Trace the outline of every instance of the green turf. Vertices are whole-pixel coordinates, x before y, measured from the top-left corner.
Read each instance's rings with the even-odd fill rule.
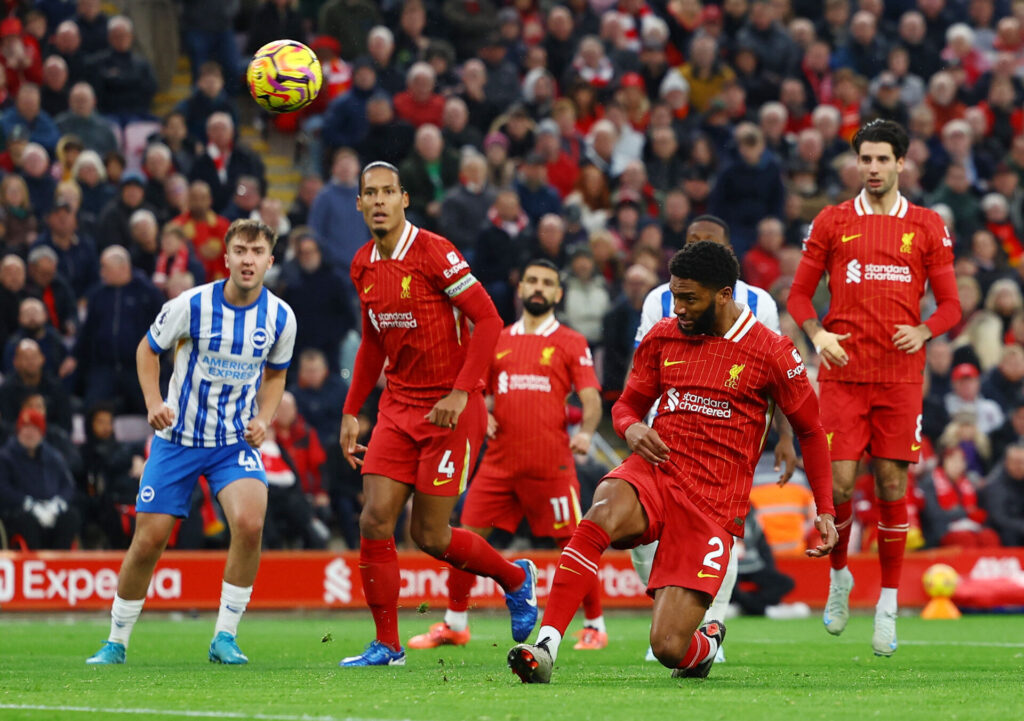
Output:
[[[190,717],[254,718],[411,719],[417,721],[460,719],[541,721],[663,719],[726,720],[795,719],[1020,719],[1024,694],[1024,616],[975,616],[956,621],[923,621],[912,617],[899,619],[900,649],[892,659],[875,658],[870,649],[871,617],[854,617],[842,638],[828,637],[817,619],[785,622],[742,617],[728,622],[727,664],[715,666],[708,680],[670,679],[668,669],[641,660],[647,644],[648,616],[641,614],[609,614],[610,647],[600,652],[574,652],[570,638],[563,648],[550,686],[524,686],[505,668],[505,654],[511,644],[504,614],[472,614],[473,640],[469,647],[410,652],[405,668],[338,669],[338,658],[358,652],[373,633],[369,614],[342,613],[312,617],[248,614],[238,640],[252,660],[247,667],[215,667],[206,661],[213,617],[179,620],[150,612],[136,628],[127,666],[94,668],[83,663],[105,637],[108,624],[98,615],[41,620],[31,616],[0,617],[0,720],[174,718],[156,711],[191,711]],[[403,637],[422,631],[440,615],[435,610],[425,615],[407,614],[401,618]],[[53,709],[59,706],[99,709],[152,709],[132,715]],[[44,706],[49,709],[13,709],[12,705]]]

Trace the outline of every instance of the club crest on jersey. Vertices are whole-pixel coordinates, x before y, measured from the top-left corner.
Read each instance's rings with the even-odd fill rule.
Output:
[[[724,383],[724,387],[733,389],[737,388],[740,375],[745,368],[745,364],[734,364],[729,371],[729,375]]]
[[[551,365],[553,355],[556,349],[553,345],[542,349],[541,353],[540,364],[543,365]]]
[[[265,328],[255,328],[250,335],[249,340],[253,347],[258,350],[263,350],[269,344],[270,338],[269,334]]]
[[[401,280],[401,290],[400,299],[407,299],[411,298],[411,291],[410,289],[412,277],[411,275],[406,275]]]
[[[915,235],[913,231],[908,233],[903,233],[901,241],[900,253],[904,253],[909,254],[913,252],[912,247],[912,242]]]

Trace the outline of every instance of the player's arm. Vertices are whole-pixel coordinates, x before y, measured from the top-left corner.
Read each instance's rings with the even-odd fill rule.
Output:
[[[286,383],[287,367],[278,369],[268,367],[264,369],[263,380],[257,398],[259,410],[258,414],[249,420],[243,438],[254,448],[260,448],[266,437],[266,430],[272,421],[283,395]]]
[[[602,411],[602,403],[599,390],[595,387],[586,387],[577,392],[582,405],[582,420],[579,429],[570,440],[570,448],[573,453],[584,455],[589,453],[592,438],[600,422]]]
[[[467,345],[467,354],[451,392],[436,403],[426,417],[432,423],[441,427],[454,428],[468,401],[469,395],[486,373],[496,344],[503,327],[503,323],[490,297],[479,282],[469,273],[445,289],[452,303],[473,322],[474,328]]]
[[[175,422],[175,411],[165,403],[160,391],[160,351],[154,349],[148,337],[144,337],[138,345],[136,354],[137,374],[147,410],[147,419],[151,427],[157,431],[165,429]]]
[[[778,435],[778,440],[774,449],[775,471],[782,471],[777,483],[781,487],[789,481],[797,466],[797,456],[795,448],[793,429],[791,424],[783,413],[776,413],[773,420],[773,424]]]
[[[351,383],[344,403],[339,442],[345,459],[354,470],[363,461],[355,455],[366,450],[365,446],[356,443],[359,433],[359,422],[357,416],[370,393],[376,384],[384,365],[386,355],[377,333],[364,309],[362,316],[362,338],[354,362]]]
[[[892,339],[897,348],[909,354],[918,352],[928,340],[949,330],[961,319],[962,313],[954,270],[951,264],[943,264],[930,267],[928,277],[937,305],[935,312],[924,322],[916,326],[898,325]]]
[[[615,430],[626,442],[631,451],[639,455],[649,462],[656,464],[668,460],[669,450],[656,431],[648,426],[642,420],[658,396],[641,390],[628,381],[626,387],[612,408],[612,419]]]

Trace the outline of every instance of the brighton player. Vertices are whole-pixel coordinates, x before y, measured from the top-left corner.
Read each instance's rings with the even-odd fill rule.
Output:
[[[552,311],[563,295],[558,268],[547,259],[532,260],[524,267],[518,293],[524,310],[520,320],[503,330],[496,346],[488,381],[488,391],[494,402],[488,429],[489,443],[480,467],[470,484],[461,515],[462,526],[486,538],[495,528],[514,533],[525,516],[535,537],[551,537],[564,547],[582,517],[573,453],[586,454],[601,417],[600,389],[588,344],[581,334],[558,323]],[[411,637],[408,647],[417,649],[466,644],[470,639],[467,614],[470,593],[476,577],[453,568],[448,579],[449,603],[444,620],[433,625],[427,633]],[[602,613],[599,588],[596,582],[584,597],[585,624],[575,648],[593,651],[607,646],[607,634]],[[579,430],[569,439],[564,402],[574,388],[582,402],[582,420]]]
[[[209,660],[226,664],[245,664],[248,660],[235,642],[239,623],[251,596],[260,558],[261,538],[267,503],[267,481],[259,450],[283,394],[294,343],[297,322],[291,308],[263,287],[263,278],[272,264],[276,233],[264,223],[248,219],[233,222],[225,236],[228,279],[196,287],[167,302],[137,348],[137,368],[151,426],[156,432],[136,500],[136,529],[120,570],[109,638],[87,664],[124,664],[130,635],[142,609],[151,577],[178,518],[187,517],[198,476],[204,474],[223,509],[231,532],[215,634],[209,649]],[[166,402],[159,392],[160,354],[174,349],[174,369]]]
[[[780,333],[778,309],[773,297],[766,291],[737,280],[733,293],[733,300],[748,307],[758,321],[774,332]],[[656,323],[673,314],[672,292],[669,283],[664,283],[651,291],[645,299],[636,338],[636,346]],[[777,470],[783,470],[778,483],[786,484],[796,468],[796,454],[790,425],[780,413],[774,417],[779,438],[774,450]],[[687,227],[685,239],[687,243],[707,240],[731,247],[728,224],[714,215],[702,215],[693,219]],[[737,578],[738,558],[730,555],[730,561],[720,589],[706,615],[705,622],[724,619]],[[643,582],[647,583],[658,543],[639,545],[631,551],[631,558],[635,569]],[[725,662],[724,650],[719,648],[715,662]],[[657,661],[650,647],[646,657],[646,661]]]
[[[857,462],[866,451],[872,455],[876,494],[879,502],[878,543],[882,585],[875,615],[872,645],[876,655],[891,656],[896,650],[897,593],[908,528],[906,493],[908,465],[918,459],[921,446],[922,375],[925,362],[924,343],[950,329],[962,317],[953,268],[952,239],[937,213],[912,204],[899,192],[898,181],[908,146],[907,133],[896,123],[881,120],[868,123],[852,139],[863,188],[856,198],[821,211],[813,222],[789,296],[788,311],[811,339],[823,363],[819,376],[823,423],[829,439],[839,541],[832,557],[829,595],[823,619],[827,632],[838,636],[847,624],[853,577],[846,565]],[[824,272],[829,273],[830,306],[823,323],[819,322],[811,299]],[[938,306],[929,319],[922,323],[920,308],[928,280]]]
[[[561,554],[536,644],[520,644],[509,650],[508,665],[526,683],[548,683],[564,630],[597,572],[599,558],[609,544],[621,548],[659,540],[661,544],[653,563],[647,592],[654,597],[651,644],[658,660],[680,677],[706,677],[725,635],[724,623],[715,621],[699,626],[719,588],[731,554],[733,536],[742,536],[754,469],[760,456],[773,401],[787,414],[800,440],[818,511],[815,524],[823,542],[805,553],[813,557],[829,554],[837,539],[831,500],[827,441],[819,420],[817,399],[807,379],[804,365],[792,342],[760,325],[748,307],[737,304],[731,296],[740,270],[732,249],[708,241],[685,245],[669,262],[676,319],[663,319],[640,342],[625,389],[612,411],[614,426],[634,453],[599,484],[592,506]],[[660,399],[652,427],[642,421],[655,399]]]
[[[376,625],[376,637],[361,654],[343,659],[340,666],[404,665],[405,653],[399,642],[397,612],[400,582],[398,560],[393,537],[396,521],[412,495],[411,536],[420,549],[458,569],[495,579],[505,591],[515,640],[525,640],[536,624],[536,569],[529,560],[507,561],[478,534],[448,525],[455,504],[464,487],[486,434],[487,414],[482,389],[502,322],[489,296],[472,274],[466,261],[448,240],[413,226],[404,215],[410,201],[394,165],[377,161],[362,169],[357,205],[374,237],[355,254],[350,273],[361,302],[363,335],[344,408],[340,437],[343,453],[353,467],[361,463],[365,501],[360,518],[361,541],[359,567],[365,595]],[[358,413],[384,368],[387,384],[379,405],[378,419],[367,448],[358,444]]]

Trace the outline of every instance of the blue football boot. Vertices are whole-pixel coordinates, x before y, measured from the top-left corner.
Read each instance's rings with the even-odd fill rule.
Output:
[[[102,647],[93,655],[86,660],[86,663],[90,665],[100,665],[123,664],[126,662],[126,648],[123,644],[109,641],[105,641]]]
[[[225,631],[220,631],[215,636],[211,642],[209,650],[209,662],[231,665],[242,665],[248,663],[248,659],[240,650],[236,642],[235,637]]]
[[[337,664],[341,667],[397,666],[404,666],[406,661],[405,649],[400,647],[398,651],[394,651],[378,640],[374,640],[367,646],[362,654],[344,658]]]
[[[527,559],[519,559],[513,563],[523,568],[526,574],[525,581],[520,589],[505,594],[506,604],[510,612],[512,636],[515,641],[520,643],[526,640],[532,632],[537,621],[538,613],[536,590],[537,580],[537,569],[533,562]]]

